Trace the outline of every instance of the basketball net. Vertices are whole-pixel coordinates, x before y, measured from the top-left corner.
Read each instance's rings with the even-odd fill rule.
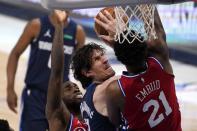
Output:
[[[144,42],[146,40],[150,40],[155,39],[157,38],[154,25],[154,17],[155,5],[151,4],[146,4],[142,5],[137,5],[133,7],[129,6],[124,7],[120,6],[115,7],[116,26],[116,30],[115,41],[119,41],[119,43],[123,43],[126,39],[129,43],[131,43],[136,39],[140,41],[140,42]],[[122,34],[123,38],[119,36],[121,36]],[[129,38],[134,38],[132,39],[127,39]],[[134,32],[130,31],[133,30],[134,30]],[[126,33],[124,32],[127,31]]]

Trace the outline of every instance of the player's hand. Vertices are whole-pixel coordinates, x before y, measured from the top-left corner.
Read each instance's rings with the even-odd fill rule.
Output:
[[[68,13],[65,11],[58,10],[54,10],[51,15],[52,20],[52,24],[55,26],[63,25],[67,20],[68,16]]]
[[[116,23],[116,21],[115,20],[108,11],[106,11],[105,9],[104,14],[101,12],[99,13],[99,17],[102,19],[100,20],[96,18],[95,17],[95,22],[97,22],[97,24],[98,24],[102,27],[107,31],[109,35],[100,35],[99,37],[108,45],[112,47],[113,47],[114,39],[116,32],[116,27],[115,29]]]
[[[17,113],[17,108],[16,110],[17,106],[17,98],[18,100],[16,92],[13,90],[9,90],[8,88],[7,95],[7,103],[9,108],[15,113]]]

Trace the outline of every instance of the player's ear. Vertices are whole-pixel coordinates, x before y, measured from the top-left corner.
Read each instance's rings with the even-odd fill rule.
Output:
[[[95,74],[90,70],[86,71],[88,70],[82,70],[82,74],[87,77],[89,78],[93,76]]]

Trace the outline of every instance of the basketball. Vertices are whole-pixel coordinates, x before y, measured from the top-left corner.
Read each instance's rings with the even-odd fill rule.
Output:
[[[105,29],[95,22],[94,25],[94,29],[97,35],[108,35],[108,33]],[[104,14],[105,14],[104,11],[106,10],[110,13],[113,18],[115,18],[115,14],[114,9],[113,7],[108,7],[104,8],[101,10],[100,11],[96,16],[97,19],[101,20],[100,16],[99,15],[100,12]]]
[[[108,33],[105,29],[95,22],[94,25],[94,29],[97,35],[108,35]],[[99,15],[100,12],[104,14],[105,14],[104,11],[106,10],[110,13],[113,18],[115,18],[115,12],[113,7],[106,7],[101,10],[100,11],[96,16],[96,18],[102,21]],[[128,24],[128,18],[126,14],[125,14],[123,10],[120,10],[119,13],[122,12],[122,18],[124,22],[123,25],[124,25],[128,26],[127,22]]]

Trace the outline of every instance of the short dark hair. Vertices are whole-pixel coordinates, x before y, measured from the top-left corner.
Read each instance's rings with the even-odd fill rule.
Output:
[[[92,82],[92,78],[87,77],[84,75],[82,73],[83,69],[85,71],[91,70],[90,69],[92,65],[92,60],[93,52],[94,50],[98,50],[104,52],[105,52],[105,49],[100,45],[96,44],[92,42],[91,42],[79,49],[75,52],[72,58],[71,64],[71,68],[74,74],[74,78],[80,81],[83,87],[84,88],[85,88]]]
[[[10,128],[9,124],[7,120],[0,119],[0,131],[11,131]]]
[[[114,45],[114,51],[117,58],[120,62],[127,66],[141,66],[145,61],[147,57],[146,56],[147,45],[146,42],[141,42],[137,39],[136,39],[132,42],[134,43],[129,43],[126,39],[123,43],[119,43],[119,41],[116,41]],[[132,35],[127,35],[128,39],[133,39]],[[124,38],[122,34],[120,36],[121,40],[122,39]],[[144,38],[145,37],[141,36],[140,40],[143,40]],[[130,33],[136,33],[136,32],[132,30]],[[126,31],[125,31],[124,34],[128,32]]]

